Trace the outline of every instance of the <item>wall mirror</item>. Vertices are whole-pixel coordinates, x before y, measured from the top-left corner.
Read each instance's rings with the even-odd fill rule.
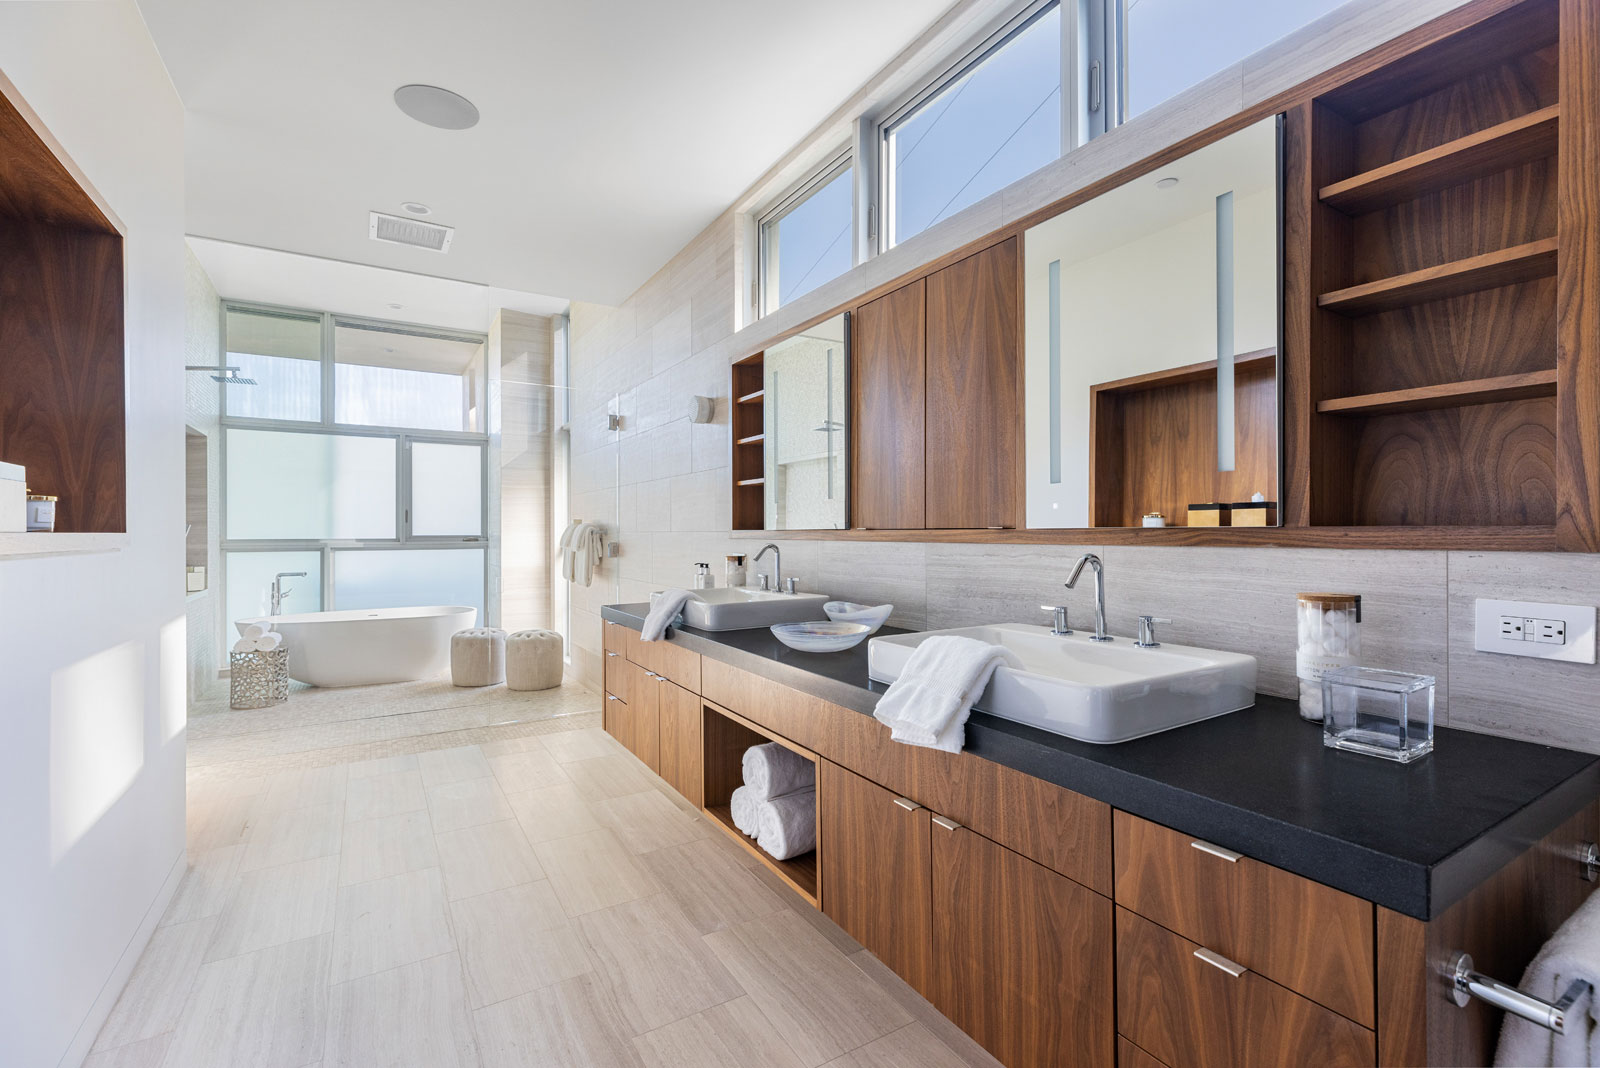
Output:
[[[1275,116],[1206,146],[1028,230],[1025,236],[1026,519],[1029,527],[1277,525],[1281,430],[1278,363],[1280,343],[1280,119]]]
[[[848,525],[849,371],[849,313],[842,313],[767,348],[762,356],[765,530],[845,529]]]

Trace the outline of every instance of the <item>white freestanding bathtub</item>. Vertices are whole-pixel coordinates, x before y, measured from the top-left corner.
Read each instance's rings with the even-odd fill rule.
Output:
[[[289,650],[288,667],[290,678],[318,687],[340,687],[420,680],[440,675],[450,667],[451,635],[474,626],[477,608],[466,606],[423,606],[413,607],[307,613],[241,619],[235,622],[241,636],[252,623],[271,623]]]

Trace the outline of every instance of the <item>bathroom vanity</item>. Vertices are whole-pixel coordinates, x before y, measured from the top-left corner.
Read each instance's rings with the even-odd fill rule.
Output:
[[[867,646],[825,657],[791,651],[762,629],[713,633],[678,628],[665,643],[640,641],[644,604],[605,607],[605,728],[661,777],[1008,1066],[1155,1066],[1488,1064],[1501,1015],[1479,1000],[1458,1008],[1445,972],[1456,952],[1470,953],[1478,970],[1514,984],[1540,945],[1597,885],[1584,850],[1600,838],[1600,756],[1441,728],[1429,758],[1405,767],[1323,747],[1320,728],[1300,720],[1291,702],[1265,696],[1243,711],[1119,745],[1085,744],[975,711],[958,755],[896,744],[870,714],[884,687],[868,681]],[[726,809],[745,746],[772,739],[818,762],[819,848],[789,862],[772,861],[733,828]]]

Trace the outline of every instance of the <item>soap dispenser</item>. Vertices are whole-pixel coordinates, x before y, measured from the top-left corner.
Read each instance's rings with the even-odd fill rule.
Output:
[[[714,587],[714,580],[708,563],[695,563],[696,573],[694,579],[694,589],[708,589]]]

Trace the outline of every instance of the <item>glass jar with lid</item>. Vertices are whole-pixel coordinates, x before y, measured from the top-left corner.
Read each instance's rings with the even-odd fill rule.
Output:
[[[1357,664],[1361,653],[1360,629],[1361,613],[1361,597],[1355,594],[1314,592],[1297,594],[1297,648],[1296,665],[1299,684],[1300,712],[1303,719],[1320,723],[1324,717],[1322,679],[1331,672]]]

